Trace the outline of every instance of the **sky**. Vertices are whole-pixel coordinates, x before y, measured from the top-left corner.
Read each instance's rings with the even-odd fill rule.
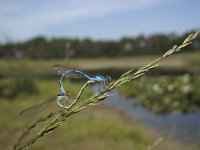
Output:
[[[170,33],[174,32],[180,34],[195,29],[200,29],[200,0],[0,0],[0,42],[17,41],[25,41],[37,36],[44,36],[48,38],[58,37],[79,38],[91,38],[97,40],[115,40],[126,36],[133,37],[140,34],[149,35],[156,33]]]

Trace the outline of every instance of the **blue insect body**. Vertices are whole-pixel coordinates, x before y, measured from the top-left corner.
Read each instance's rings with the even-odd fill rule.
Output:
[[[61,92],[63,93],[65,92],[63,87],[61,81],[64,75],[65,76],[71,78],[84,78],[90,80],[90,81],[99,82],[101,83],[101,86],[99,88],[100,93],[101,91],[101,87],[104,88],[106,84],[110,81],[111,81],[111,77],[109,76],[104,76],[100,75],[92,76],[85,73],[79,70],[75,69],[67,68],[61,65],[54,65],[54,70],[60,75],[62,75],[59,81]]]
[[[71,105],[67,106],[62,105],[60,102],[60,101],[64,99],[68,99],[68,95],[67,97],[68,91],[66,93],[62,84],[62,78],[65,76],[71,78],[84,78],[90,81],[99,82],[101,83],[101,86],[99,88],[99,92],[101,87],[103,87],[104,88],[106,84],[110,81],[111,81],[111,77],[109,76],[104,76],[100,75],[92,76],[85,73],[81,71],[76,69],[66,68],[64,66],[58,65],[54,65],[54,69],[61,77],[59,80],[59,84],[61,92],[61,94],[56,96],[56,99],[52,99],[46,101],[40,104],[35,105],[24,110],[20,113],[20,116],[25,116],[25,117],[33,115],[41,111],[51,104],[54,100],[56,100],[57,103],[59,107],[67,109],[69,108],[76,103],[77,100],[75,98],[75,100]]]
[[[85,73],[79,70],[75,69],[65,68],[64,66],[58,65],[54,65],[54,69],[59,75],[63,75],[64,73],[64,76],[71,78],[85,78],[92,81],[99,82],[107,82],[111,81],[111,77],[109,76],[104,76],[100,75],[92,76]]]

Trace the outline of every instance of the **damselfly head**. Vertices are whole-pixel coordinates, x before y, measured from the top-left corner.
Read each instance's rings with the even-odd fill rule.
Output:
[[[67,91],[64,93],[58,94],[57,97],[59,96],[68,97],[70,96],[70,92],[68,91]]]

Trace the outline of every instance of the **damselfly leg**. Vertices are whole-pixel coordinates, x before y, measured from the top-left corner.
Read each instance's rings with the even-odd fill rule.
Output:
[[[98,89],[98,90],[101,94],[104,90],[109,81],[111,81],[111,77],[109,76],[103,77],[105,76],[100,76],[101,78],[100,79],[102,80],[99,80],[101,83]]]

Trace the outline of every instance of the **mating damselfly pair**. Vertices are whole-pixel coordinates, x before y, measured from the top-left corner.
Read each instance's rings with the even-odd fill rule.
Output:
[[[102,91],[105,87],[107,83],[111,81],[111,77],[110,76],[94,75],[90,75],[84,72],[77,69],[67,68],[61,65],[54,65],[53,70],[59,75],[61,75],[61,77],[59,80],[59,84],[61,92],[62,93],[56,96],[56,97],[46,101],[40,104],[36,105],[33,106],[26,109],[21,112],[20,111],[20,116],[24,117],[33,115],[43,110],[44,109],[55,100],[60,108],[68,109],[72,107],[77,101],[79,97],[78,95],[70,105],[66,106],[60,103],[60,101],[64,100],[68,100],[72,98],[69,97],[69,91],[66,92],[62,84],[62,81],[63,77],[72,78],[82,78],[87,79],[87,81],[85,85],[81,88],[81,90],[87,86],[87,84],[91,83],[100,82],[101,84],[99,87],[99,92],[103,92]]]

